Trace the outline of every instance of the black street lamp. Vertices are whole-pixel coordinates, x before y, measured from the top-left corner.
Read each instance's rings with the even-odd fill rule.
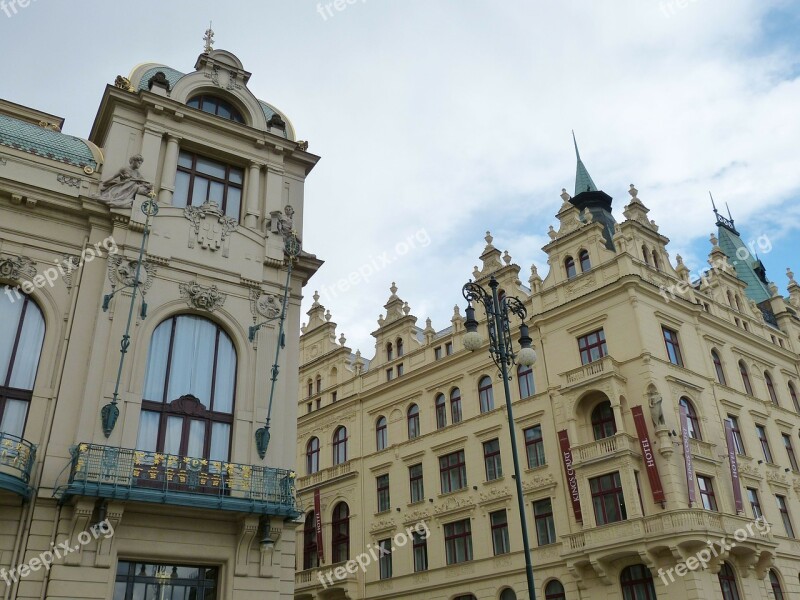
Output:
[[[467,350],[474,351],[482,348],[484,340],[477,331],[478,325],[472,303],[478,301],[483,304],[487,315],[487,326],[489,334],[489,350],[492,358],[502,373],[514,469],[514,474],[524,548],[529,600],[536,599],[524,499],[521,481],[519,462],[509,385],[509,367],[517,363],[523,366],[532,366],[536,360],[536,354],[531,345],[532,341],[525,320],[527,312],[521,301],[514,297],[498,298],[498,281],[492,276],[489,281],[490,293],[478,284],[471,281],[463,286],[463,294],[468,303],[466,313],[464,345]],[[515,355],[510,332],[509,319],[510,312],[516,315],[521,319],[520,334],[520,351]]]

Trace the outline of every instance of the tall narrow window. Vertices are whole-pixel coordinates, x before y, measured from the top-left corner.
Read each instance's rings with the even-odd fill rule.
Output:
[[[392,539],[385,539],[378,542],[379,566],[379,578],[382,580],[392,578]]]
[[[520,394],[520,398],[524,399],[534,395],[535,389],[532,366],[518,365],[517,370],[517,375]]]
[[[641,248],[642,252],[643,259],[645,263],[645,264],[649,266],[650,262],[649,257],[649,253],[647,247],[643,244]]]
[[[349,506],[344,502],[340,502],[334,509],[332,517],[332,559],[333,563],[346,562],[349,558],[350,535],[349,534]]]
[[[699,420],[694,406],[690,400],[683,396],[678,403],[686,409],[687,417],[687,423],[689,435],[692,439],[702,440],[702,438]]]
[[[769,576],[770,584],[773,594],[775,600],[784,600],[784,594],[777,574],[773,568],[769,572]]]
[[[463,489],[467,486],[467,479],[466,468],[463,449],[438,458],[439,460],[441,490],[443,494]]]
[[[173,197],[173,205],[180,207],[190,206],[199,206],[213,201],[229,217],[239,220],[243,185],[243,170],[226,164],[185,151],[180,151]]]
[[[409,408],[407,413],[408,427],[408,439],[414,439],[420,435],[420,418],[418,405],[412,404]]]
[[[451,416],[451,420],[453,424],[460,423],[462,419],[461,400],[460,392],[459,388],[454,388],[450,393]]]
[[[440,393],[436,396],[435,401],[435,410],[437,426],[437,430],[446,427],[447,423],[447,413],[445,395]]]
[[[491,530],[493,553],[495,556],[508,553],[510,550],[507,515],[506,510],[499,510],[489,514]]]
[[[545,600],[566,600],[565,590],[562,584],[557,580],[551,580],[545,588]]]
[[[711,353],[712,359],[714,366],[717,379],[719,383],[723,385],[728,385],[727,384],[722,364],[718,353],[716,350],[712,350]]]
[[[591,268],[591,263],[588,251],[586,250],[581,250],[579,254],[579,260],[581,267],[581,272],[588,272]]]
[[[575,261],[574,261],[573,257],[569,256],[565,259],[564,263],[566,274],[568,279],[574,278],[577,274]]]
[[[424,490],[423,467],[421,463],[409,467],[410,499],[412,503],[422,502],[424,499]]]
[[[744,361],[740,360],[738,364],[745,392],[752,397],[753,391],[749,376],[748,370]]]
[[[677,332],[668,328],[662,326],[662,331],[668,357],[671,363],[680,366],[684,366]]]
[[[377,512],[384,512],[390,510],[391,506],[390,499],[390,483],[388,474],[384,474],[376,478],[377,498]]]
[[[779,402],[772,378],[769,372],[765,370],[764,374],[765,382],[768,392],[771,401],[774,405],[779,406]]]
[[[398,359],[404,355],[404,344],[402,339],[400,338],[399,337],[396,341],[396,345],[397,355]]]
[[[697,478],[698,486],[700,491],[700,495],[703,506],[706,510],[715,511],[719,511],[714,490],[712,477],[698,475]]]
[[[597,360],[607,355],[607,350],[604,330],[601,329],[578,338],[579,350],[582,364],[588,364]]]
[[[388,344],[387,342],[386,349],[387,361],[389,361],[393,360],[394,356],[393,349],[393,345],[390,341]]]
[[[533,503],[533,508],[538,545],[541,546],[552,544],[556,542],[556,536],[551,498],[547,498]]]
[[[793,538],[795,537],[794,530],[788,508],[786,497],[781,495],[776,495],[776,499],[779,511],[784,527],[787,536]]]
[[[473,560],[472,557],[471,527],[469,518],[455,522],[446,524],[444,526],[446,557],[446,564],[450,565]]]
[[[314,511],[310,511],[306,517],[303,530],[303,537],[304,541],[303,552],[303,570],[316,568],[319,564],[316,532],[315,515]]]
[[[428,568],[427,536],[414,531],[412,532],[413,548],[414,572],[419,572],[426,571]]]
[[[783,433],[782,438],[787,454],[792,471],[798,472],[798,464],[796,456],[793,447],[790,435]]]
[[[541,427],[540,425],[536,425],[524,430],[526,451],[528,468],[533,468],[542,466],[546,464]]]
[[[387,420],[384,416],[380,416],[376,423],[376,449],[379,451],[384,450],[388,445],[388,433]]]
[[[628,519],[627,515],[619,471],[606,475],[589,479],[590,488],[596,523],[599,526]]]
[[[768,463],[774,464],[773,458],[770,447],[766,431],[765,426],[757,424],[756,427],[757,436],[760,442],[765,461]]]
[[[660,266],[658,256],[655,250],[655,248],[652,252],[652,254],[653,266],[658,270],[660,270]]]
[[[342,464],[348,460],[347,455],[347,429],[343,426],[339,426],[335,431],[333,438],[333,464],[336,465]]]
[[[0,432],[21,438],[23,436],[44,338],[45,328],[44,318],[40,309],[27,295],[12,301],[12,294],[1,294],[0,299]]]
[[[591,423],[595,441],[615,435],[617,431],[615,421],[613,410],[609,401],[604,401],[596,406],[592,412],[591,417]]]
[[[493,390],[491,379],[487,376],[483,376],[479,381],[479,393],[480,409],[481,413],[485,413],[494,409]]]
[[[724,562],[718,574],[718,579],[722,594],[723,600],[740,600],[740,597],[734,571],[728,562]]]
[[[755,520],[762,519],[763,517],[763,513],[757,489],[753,488],[747,488],[747,494],[748,500],[751,506],[752,513]]]
[[[798,396],[793,383],[789,382],[788,384],[789,394],[796,412],[800,413],[800,401],[798,400]]]
[[[739,425],[738,419],[735,415],[728,414],[727,417],[731,425],[734,443],[737,454],[745,455],[746,454],[744,445]]]
[[[232,340],[217,324],[205,318],[188,315],[181,315],[165,320],[156,327],[151,338],[145,380],[137,443],[137,450],[221,461],[229,460],[234,405],[237,359]]]
[[[627,567],[623,570],[620,576],[620,582],[623,594],[623,600],[657,600],[652,574],[648,568],[642,564]]]
[[[316,379],[316,394],[320,394],[322,390],[322,380],[321,376],[317,376]]]
[[[486,480],[491,481],[500,478],[502,475],[502,468],[499,441],[497,438],[483,443],[484,458],[485,466]]]
[[[306,468],[307,474],[312,474],[319,471],[319,465],[320,443],[318,437],[312,437],[307,444],[306,451]]]

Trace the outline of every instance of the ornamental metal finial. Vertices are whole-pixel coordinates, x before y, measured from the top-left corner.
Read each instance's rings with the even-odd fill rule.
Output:
[[[212,23],[210,20],[209,24],[209,28],[205,32],[203,39],[204,43],[204,53],[208,54],[213,51],[214,39],[214,32],[212,28]]]

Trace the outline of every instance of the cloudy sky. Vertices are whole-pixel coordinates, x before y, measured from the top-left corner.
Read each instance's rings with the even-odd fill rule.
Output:
[[[374,351],[373,331],[394,280],[422,326],[429,315],[436,329],[448,327],[454,304],[464,305],[460,290],[483,248],[486,229],[493,231],[495,247],[508,250],[526,277],[533,262],[546,274],[545,235],[560,205],[560,188],[574,188],[575,160],[570,131],[575,129],[583,158],[596,184],[613,197],[618,221],[632,182],[670,242],[670,255],[682,254],[694,273],[705,265],[714,223],[707,192],[729,205],[745,241],[769,238],[772,250],[760,253],[771,278],[785,291],[787,265],[800,272],[797,256],[800,205],[800,8],[794,0],[680,0],[537,0],[357,0],[338,11],[328,0],[189,1],[141,0],[134,2],[32,0],[28,6],[0,14],[0,40],[5,53],[0,69],[4,98],[66,117],[66,133],[87,136],[105,85],[140,62],[158,62],[189,72],[202,48],[202,34],[212,19],[217,47],[235,52],[253,75],[249,85],[256,95],[281,108],[322,160],[307,181],[304,246],[327,262],[307,288],[306,307],[317,288],[351,346],[370,358]],[[376,271],[346,292],[337,287],[337,280],[371,269]]]

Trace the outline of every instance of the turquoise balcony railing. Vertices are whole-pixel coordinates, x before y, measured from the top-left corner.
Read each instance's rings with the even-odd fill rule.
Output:
[[[6,433],[0,432],[0,488],[22,496],[26,499],[30,497],[32,490],[29,484],[32,469],[35,462],[36,446],[22,438]]]
[[[254,465],[247,465],[102,445],[84,443],[73,448],[68,484],[58,487],[56,494],[63,501],[72,496],[87,496],[148,502],[296,518],[302,513],[297,504],[293,471]]]

